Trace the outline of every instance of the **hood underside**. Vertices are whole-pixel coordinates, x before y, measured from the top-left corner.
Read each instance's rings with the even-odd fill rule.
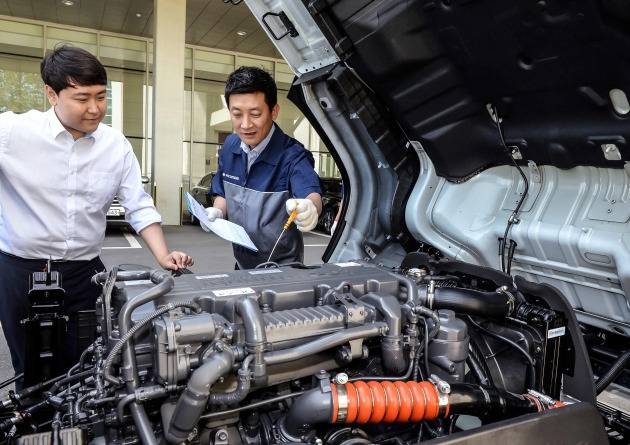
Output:
[[[630,157],[628,142],[630,134],[628,97],[630,86],[630,4],[620,0],[568,2],[552,1],[409,1],[329,0],[304,3],[335,54],[379,97],[410,140],[419,141],[434,165],[438,175],[451,180],[462,180],[481,170],[511,162],[507,149],[516,158],[565,169],[583,165],[620,169]],[[308,61],[314,68],[330,62],[330,53],[310,44],[313,53]],[[492,111],[495,106],[502,123],[506,149],[503,144]]]

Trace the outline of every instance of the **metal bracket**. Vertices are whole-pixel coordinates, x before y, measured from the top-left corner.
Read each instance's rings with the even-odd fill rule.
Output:
[[[275,40],[280,40],[287,35],[296,38],[299,34],[295,27],[291,21],[285,13],[282,10],[280,13],[266,12],[262,17],[262,21],[268,30]],[[277,36],[267,22],[266,17],[271,15],[272,16],[278,17],[287,30],[283,35]]]
[[[530,174],[530,179],[532,183],[541,183],[541,174],[538,167],[535,162],[531,161],[528,161],[528,166]]]
[[[600,145],[603,153],[606,160],[616,161],[621,160],[621,154],[616,144],[614,143],[605,143]]]
[[[518,160],[519,160],[523,159],[522,155],[518,146],[512,145],[513,146],[508,146],[508,148],[513,159]]]

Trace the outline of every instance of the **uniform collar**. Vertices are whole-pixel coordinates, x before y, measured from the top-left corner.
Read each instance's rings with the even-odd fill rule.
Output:
[[[259,155],[258,160],[260,162],[265,162],[271,165],[277,165],[279,161],[280,157],[280,152],[284,149],[282,141],[284,136],[284,134],[278,125],[274,124],[274,130],[269,140],[265,150]]]
[[[275,131],[275,123],[273,123],[269,133],[257,146],[252,149],[242,141],[240,145],[241,149],[246,153],[252,150],[257,153],[258,157],[263,152],[268,145]]]

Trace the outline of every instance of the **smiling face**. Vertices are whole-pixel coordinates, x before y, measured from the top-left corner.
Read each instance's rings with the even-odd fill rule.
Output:
[[[65,88],[57,94],[49,85],[45,86],[47,98],[52,106],[54,106],[56,115],[66,130],[69,131],[75,140],[86,135],[85,134],[96,130],[99,124],[105,116],[107,108],[106,85],[98,85],[84,86],[73,84],[72,87]]]
[[[231,120],[234,130],[245,144],[254,149],[269,133],[272,127],[273,122],[277,117],[279,109],[278,103],[270,110],[268,105],[265,101],[265,95],[261,91],[256,93],[234,94],[230,95],[229,102],[229,108]]]

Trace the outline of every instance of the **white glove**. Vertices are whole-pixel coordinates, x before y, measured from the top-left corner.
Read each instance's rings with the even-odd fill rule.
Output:
[[[315,228],[318,222],[318,213],[316,208],[312,201],[308,199],[290,199],[286,201],[286,209],[289,216],[296,208],[298,213],[294,221],[298,229],[303,232],[307,232]]]
[[[223,219],[223,213],[220,209],[213,207],[209,207],[205,209],[207,214],[207,216],[210,222],[213,222],[216,218],[220,218]],[[207,227],[201,222],[200,221],[200,225],[203,230],[210,233],[210,229]]]
[[[331,227],[330,231],[331,235],[334,233],[337,225],[338,221],[334,221]]]

